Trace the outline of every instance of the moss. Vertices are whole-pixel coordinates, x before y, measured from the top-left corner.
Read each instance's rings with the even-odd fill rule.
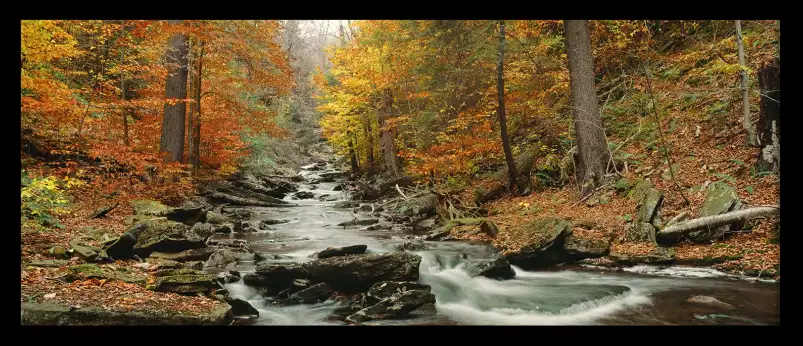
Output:
[[[136,215],[159,215],[171,209],[159,202],[151,200],[134,200],[130,202],[133,208]]]

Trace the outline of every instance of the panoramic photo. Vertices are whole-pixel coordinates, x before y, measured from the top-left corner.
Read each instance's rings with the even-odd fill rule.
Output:
[[[101,326],[202,325],[253,326],[291,325],[458,326],[505,325],[780,325],[780,20],[108,20],[21,20],[21,325]]]

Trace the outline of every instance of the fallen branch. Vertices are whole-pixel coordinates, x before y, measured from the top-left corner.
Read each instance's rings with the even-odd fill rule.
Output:
[[[711,216],[699,218],[683,222],[666,228],[656,233],[656,238],[667,240],[675,239],[680,236],[699,229],[708,228],[715,228],[724,225],[742,222],[752,219],[761,218],[780,215],[780,206],[762,206]]]
[[[395,187],[396,189],[399,193],[404,199],[408,199],[408,197],[403,193],[398,184],[396,184]]]

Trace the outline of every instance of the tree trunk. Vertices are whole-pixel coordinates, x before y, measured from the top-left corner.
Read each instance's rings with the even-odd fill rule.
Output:
[[[758,141],[760,149],[759,155],[756,167],[756,171],[778,171],[780,167],[780,142],[780,60],[776,59],[775,61],[760,68],[758,72],[758,80],[761,93],[760,104],[760,112],[757,126],[758,132]]]
[[[189,39],[188,67],[188,93],[191,98],[193,98],[198,87],[197,82],[196,60],[197,40],[194,38]],[[187,119],[187,140],[186,145],[188,154],[186,163],[192,163],[193,159],[193,142],[195,109],[198,105],[194,102],[190,102],[188,106]]]
[[[187,43],[187,36],[183,34],[173,34],[169,40],[169,45],[165,57],[168,73],[165,85],[165,96],[164,115],[160,145],[160,153],[164,154],[163,162],[181,162],[183,157],[186,108],[187,86],[187,74],[188,70],[187,61],[188,48]],[[169,20],[168,23],[175,26],[181,24],[182,20]]]
[[[121,100],[125,103],[128,99],[128,91],[125,73],[123,69],[124,63],[124,47],[121,45],[120,50],[121,57],[120,58],[120,72],[121,94]],[[130,145],[128,137],[128,126],[127,121],[129,109],[125,104],[122,110],[122,120],[124,139],[124,143],[127,147]],[[125,21],[121,19],[121,40],[125,33]]]
[[[201,99],[202,81],[203,73],[202,75],[204,50],[204,42],[200,40],[200,51],[198,57],[198,64],[197,69],[198,73],[197,86],[194,97],[196,105],[196,111],[192,131],[194,131],[192,149],[191,147],[192,159],[191,161],[193,170],[197,171],[200,166],[200,155],[201,123]]]
[[[595,187],[599,185],[606,172],[607,164],[609,160],[609,151],[604,133],[602,121],[600,117],[594,78],[594,70],[590,37],[588,27],[588,20],[565,20],[564,25],[564,36],[565,34],[570,77],[571,103],[576,137],[580,161],[577,165],[576,176],[578,185],[583,196],[593,191]]]
[[[523,187],[518,182],[518,174],[510,146],[509,139],[507,134],[504,98],[504,75],[503,71],[505,40],[505,21],[499,20],[499,40],[497,66],[497,80],[498,102],[498,113],[500,124],[501,138],[507,164],[510,187],[518,186],[518,192],[523,192]]]
[[[714,228],[725,225],[744,222],[751,219],[780,215],[780,206],[764,206],[729,212],[723,214],[698,218],[667,227],[656,233],[656,238],[663,243],[668,243],[673,241],[683,235],[693,231],[705,228]]]
[[[387,120],[391,119],[393,98],[390,88],[385,88],[380,97],[378,111],[378,125],[380,129],[380,147],[382,159],[382,173],[388,176],[393,177],[398,176],[399,171],[394,140],[394,132],[388,128]]]
[[[371,123],[371,118],[366,121],[365,129],[367,148],[367,159],[369,170],[373,169],[375,163],[374,152],[374,146],[372,130]]]
[[[346,133],[349,138],[349,144],[348,142],[351,168],[352,174],[357,174],[359,171],[359,167],[357,158],[354,149],[354,142],[353,138],[354,138],[353,134],[350,130]]]
[[[741,72],[741,85],[743,104],[743,125],[748,135],[748,145],[752,146],[756,146],[756,135],[751,122],[750,115],[750,111],[748,83],[748,75],[746,70],[742,69]],[[746,67],[743,39],[740,20],[735,21],[737,36],[737,40],[739,63],[741,68]]]

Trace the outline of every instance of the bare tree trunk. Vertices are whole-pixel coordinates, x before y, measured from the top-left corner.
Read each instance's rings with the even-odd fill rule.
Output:
[[[189,40],[188,67],[188,94],[193,98],[198,88],[197,81],[196,61],[197,39],[191,37]],[[188,107],[187,120],[187,140],[186,145],[188,154],[186,163],[192,163],[193,159],[193,150],[194,120],[197,104],[194,102],[190,102]]]
[[[778,171],[780,166],[780,95],[780,60],[776,59],[775,61],[764,66],[759,69],[758,74],[759,87],[761,92],[759,117],[757,125],[758,133],[758,139],[760,150],[756,166],[756,171]]]
[[[591,43],[588,27],[588,20],[564,20],[564,27],[570,76],[571,102],[580,161],[577,165],[577,183],[580,187],[581,195],[584,196],[593,191],[595,187],[599,185],[606,172],[607,164],[610,158],[598,105],[594,77],[594,70]]]
[[[392,177],[398,176],[399,173],[398,162],[396,155],[396,149],[394,139],[394,131],[388,128],[387,120],[389,120],[392,114],[393,97],[390,88],[385,88],[380,96],[378,110],[378,125],[380,129],[380,147],[382,159],[382,172],[386,175]]]
[[[748,75],[746,70],[743,70],[746,66],[741,24],[740,20],[735,21],[737,36],[737,40],[739,63],[741,68],[741,85],[743,104],[743,125],[748,135],[748,145],[753,146],[757,146],[756,135],[751,122],[750,115],[749,93],[748,86]]]
[[[187,36],[183,34],[173,34],[169,40],[169,45],[165,56],[168,73],[165,85],[165,96],[164,115],[160,145],[160,153],[167,154],[163,157],[164,162],[181,162],[183,157],[186,108],[187,86],[187,55],[188,51],[187,44]],[[168,20],[169,25],[180,25],[182,20]]]
[[[368,166],[372,169],[375,163],[374,152],[374,146],[372,129],[371,124],[371,119],[367,119],[365,127],[365,132],[367,139],[366,144],[367,142],[367,158]]]
[[[123,68],[124,64],[124,47],[121,45],[120,50],[121,57],[120,58],[120,71],[121,93],[121,100],[124,102],[128,100],[128,92],[127,83],[125,77],[125,73]],[[127,121],[129,109],[126,105],[122,110],[122,120],[124,136],[124,143],[127,147],[130,145],[128,137],[128,126]],[[121,40],[125,33],[125,21],[121,19]]]
[[[765,217],[776,216],[780,214],[780,206],[764,206],[729,212],[717,215],[704,217],[691,220],[667,227],[656,233],[656,237],[666,240],[675,239],[681,235],[697,230],[705,228],[714,228],[728,224],[739,223],[752,219]]]
[[[357,174],[359,171],[359,167],[357,158],[355,153],[354,146],[354,137],[352,131],[348,130],[347,135],[349,138],[349,144],[348,142],[349,149],[349,153],[351,166],[352,174]]]
[[[523,192],[523,186],[519,183],[518,174],[510,145],[506,127],[506,119],[504,99],[504,68],[505,30],[505,24],[503,20],[499,20],[499,39],[497,67],[498,115],[499,116],[501,136],[502,143],[508,168],[510,187],[517,186],[519,192]]]
[[[201,118],[201,96],[203,73],[202,75],[204,50],[204,42],[199,40],[200,50],[198,57],[198,64],[197,69],[198,73],[197,80],[197,88],[194,97],[196,105],[196,112],[192,130],[194,133],[191,151],[192,159],[191,161],[193,170],[197,171],[200,166],[200,160]]]

